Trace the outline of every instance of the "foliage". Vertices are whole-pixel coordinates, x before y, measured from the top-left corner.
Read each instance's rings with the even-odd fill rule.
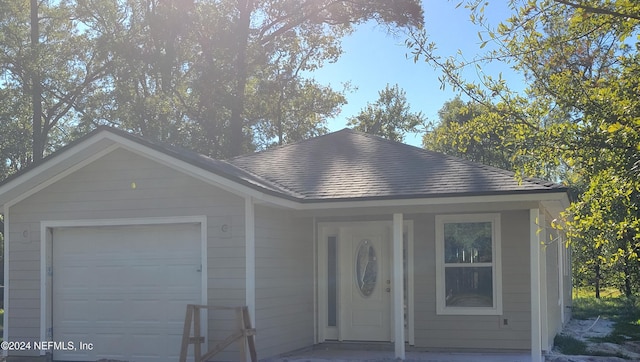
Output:
[[[631,295],[640,275],[640,217],[637,206],[640,196],[640,101],[637,95],[640,88],[640,44],[636,40],[640,31],[640,5],[635,2],[594,0],[576,2],[547,0],[535,1],[513,0],[509,2],[513,15],[494,28],[487,23],[484,12],[489,3],[477,0],[466,3],[472,21],[481,28],[479,35],[483,47],[488,45],[486,54],[469,62],[461,62],[453,58],[442,58],[437,55],[437,49],[424,32],[415,33],[408,45],[412,47],[416,60],[423,59],[442,70],[442,81],[460,91],[474,103],[484,107],[482,120],[465,129],[469,134],[468,139],[498,138],[502,144],[495,151],[506,149],[519,176],[535,176],[567,181],[578,194],[578,201],[571,206],[557,225],[564,229],[575,247],[581,266],[589,268],[594,277],[593,283],[610,276],[608,282],[621,288],[627,295]],[[524,92],[513,92],[503,78],[483,75],[479,82],[467,82],[461,74],[469,63],[479,68],[490,61],[503,63],[521,74],[528,84]],[[469,141],[458,150],[466,151]]]
[[[426,133],[423,139],[423,146],[428,149],[468,159],[472,161],[490,165],[500,168],[510,170],[514,169],[511,157],[513,152],[507,145],[505,132],[501,132],[502,119],[485,109],[482,105],[470,101],[465,103],[459,96],[444,103],[438,113],[439,123]],[[476,130],[485,129],[482,133]]]
[[[341,53],[340,40],[359,23],[375,20],[392,31],[423,26],[422,8],[417,0],[374,1],[370,0],[277,1],[257,0],[241,2],[230,0],[0,0],[0,119],[4,127],[0,139],[0,179],[101,124],[119,127],[154,139],[189,148],[216,157],[223,157],[326,133],[326,118],[335,116],[344,102],[344,89],[335,90],[305,77],[326,63],[336,61]]]
[[[380,136],[395,141],[403,141],[406,133],[417,132],[419,127],[425,124],[425,119],[421,112],[416,113],[410,112],[410,106],[406,98],[406,92],[397,85],[391,86],[387,84],[384,90],[378,92],[379,96],[378,100],[373,104],[369,103],[358,115],[349,119],[347,125],[352,126],[356,130],[371,134]]]
[[[72,1],[1,0],[0,5],[0,83],[0,115],[5,133],[0,141],[2,160],[2,176],[41,158],[46,153],[66,142],[64,128],[71,126],[78,113],[76,106],[83,102],[94,81],[104,74],[105,67],[89,34],[80,30],[76,24]]]
[[[554,345],[562,354],[569,355],[588,355],[586,343],[579,340],[573,337],[559,334],[554,337]]]
[[[590,296],[580,296],[573,299],[573,317],[579,319],[590,319],[599,317],[615,322],[614,328],[611,334],[603,338],[602,342],[620,343],[631,340],[640,341],[640,300],[636,297],[628,298],[623,295],[608,296],[600,298],[592,298],[593,289],[590,289]]]
[[[250,85],[256,70],[252,55],[258,54],[268,62],[284,60],[288,64],[294,64],[293,69],[301,69],[299,65],[304,67],[309,59],[316,59],[332,55],[327,50],[340,50],[337,41],[343,34],[350,32],[353,25],[371,20],[388,26],[409,28],[422,26],[423,14],[419,1],[413,0],[396,0],[383,2],[371,0],[343,1],[339,0],[303,1],[249,1],[232,6],[232,13],[238,14],[230,35],[233,43],[229,50],[233,60],[233,78],[231,87],[230,128],[230,155],[234,156],[243,152],[242,141],[243,127],[246,127],[246,98],[251,92]],[[281,46],[292,43],[301,46],[302,52],[297,52],[295,47]],[[283,121],[276,121],[276,127],[282,128]],[[324,45],[314,49],[314,44]],[[285,78],[292,72],[285,72]],[[273,52],[287,50],[282,53]]]

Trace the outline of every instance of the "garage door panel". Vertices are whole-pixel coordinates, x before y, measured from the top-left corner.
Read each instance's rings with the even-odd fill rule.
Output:
[[[186,304],[201,303],[201,264],[200,226],[195,224],[173,224],[163,225],[92,227],[55,229],[52,243],[54,272],[52,285],[54,340],[94,343],[94,351],[54,351],[54,358],[68,361],[92,360],[107,358],[134,361],[175,361],[179,353]]]

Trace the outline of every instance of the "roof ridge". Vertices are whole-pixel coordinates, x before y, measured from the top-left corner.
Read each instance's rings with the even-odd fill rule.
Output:
[[[303,139],[290,143],[279,145],[250,153],[234,156],[228,160],[231,161],[242,158],[249,157],[260,154],[277,151],[278,150],[303,143],[339,133],[346,131],[351,131],[351,129],[344,127],[346,128],[336,131],[327,133],[309,138]]]

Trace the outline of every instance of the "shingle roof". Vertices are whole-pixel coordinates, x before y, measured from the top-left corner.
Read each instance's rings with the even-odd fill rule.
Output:
[[[513,173],[492,167],[468,161],[347,129],[334,133],[265,151],[230,159],[230,163],[295,194],[303,201],[328,201],[362,199],[376,199],[483,195],[517,193],[566,192],[566,188],[558,184],[534,179],[516,180]]]
[[[35,164],[0,182],[0,187],[21,176],[85,140],[103,131],[110,132],[233,181],[274,196],[301,202],[319,202],[352,200],[392,199],[537,193],[552,192],[568,192],[564,185],[528,178],[519,183],[511,172],[426,150],[348,129],[264,151],[234,158],[227,161],[214,159],[195,152],[152,141],[124,131],[108,127],[100,127],[94,131]]]

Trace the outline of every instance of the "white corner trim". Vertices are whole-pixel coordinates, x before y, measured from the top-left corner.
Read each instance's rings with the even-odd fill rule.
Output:
[[[548,286],[547,263],[547,254],[548,242],[546,209],[541,208],[538,221],[538,243],[540,254],[540,264],[539,268],[540,288],[539,294],[540,298],[541,334],[541,339],[542,343],[541,347],[543,351],[549,351],[552,346],[552,341],[549,341],[549,325],[548,302]]]
[[[256,328],[255,322],[256,320],[256,281],[255,279],[256,273],[255,227],[255,210],[252,197],[248,196],[245,199],[245,265],[246,281],[246,304],[248,307],[253,328]]]
[[[8,256],[9,256],[9,247],[10,241],[9,230],[10,226],[9,219],[9,205],[5,204],[4,207],[4,273],[4,294],[3,301],[4,305],[3,326],[3,341],[10,341],[9,334],[9,325],[8,321],[9,309],[9,264],[10,260]],[[3,348],[2,355],[6,357],[8,354],[8,350]]]
[[[207,287],[207,216],[203,215],[195,216],[156,217],[144,218],[110,219],[81,219],[41,221],[40,224],[40,292],[40,341],[47,341],[47,320],[51,319],[51,315],[48,306],[47,281],[47,260],[48,242],[50,241],[47,236],[48,230],[61,227],[123,226],[144,225],[179,224],[192,223],[200,224],[201,260],[201,302],[206,305],[208,296]],[[205,342],[204,349],[208,348],[207,330],[205,329],[203,333],[205,337]],[[42,350],[39,354],[43,355],[48,351]],[[206,313],[201,317],[206,321]],[[5,291],[5,298],[7,298],[7,291]],[[5,268],[8,266],[5,260]],[[5,311],[5,319],[7,314]]]
[[[393,250],[392,254],[393,262],[393,302],[395,358],[405,360],[404,311],[404,283],[403,248],[403,213],[393,213],[393,224],[392,228],[393,234]]]
[[[540,288],[540,269],[541,249],[538,231],[538,221],[540,213],[539,209],[530,209],[530,239],[529,243],[530,247],[530,287],[531,309],[531,362],[542,362],[542,346]]]
[[[312,220],[312,243],[313,271],[313,302],[314,340],[314,344],[319,343],[319,332],[318,293],[318,232],[317,228],[316,217],[313,217]]]

